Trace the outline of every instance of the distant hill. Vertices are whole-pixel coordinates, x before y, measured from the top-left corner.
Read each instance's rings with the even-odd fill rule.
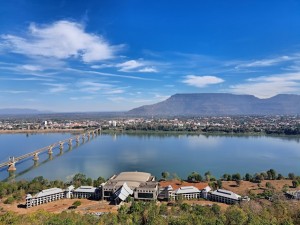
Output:
[[[23,115],[36,114],[49,113],[49,111],[41,111],[34,109],[18,108],[2,108],[4,109],[0,109],[0,115]]]
[[[260,99],[251,95],[238,95],[223,93],[197,93],[193,94],[176,94],[164,101],[151,105],[142,106],[131,110],[127,112],[128,115],[143,116],[210,116],[233,115],[291,115],[300,114],[300,95],[282,94],[266,99]]]

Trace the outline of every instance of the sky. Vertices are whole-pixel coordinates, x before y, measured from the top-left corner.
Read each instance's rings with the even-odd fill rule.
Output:
[[[59,112],[124,111],[143,105],[157,103],[177,93],[219,93],[250,94],[260,98],[267,98],[280,94],[300,94],[300,1],[294,0],[229,0],[199,1],[163,0],[158,1],[148,0],[42,0],[12,0],[1,1],[0,14],[0,108],[27,108]]]

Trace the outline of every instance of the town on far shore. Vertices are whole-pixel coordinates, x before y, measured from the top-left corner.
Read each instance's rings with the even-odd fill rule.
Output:
[[[248,134],[287,135],[300,135],[300,116],[286,116],[279,115],[275,116],[213,116],[191,117],[171,117],[167,118],[153,117],[127,117],[117,116],[119,117],[88,114],[62,114],[52,114],[48,115],[42,115],[28,116],[23,118],[17,116],[13,117],[0,116],[0,133],[8,133],[23,132],[27,133],[42,132],[71,132],[69,131],[79,132],[85,129],[89,129],[97,127],[102,127],[102,132],[107,132],[111,131],[134,132],[138,131],[143,132],[180,132],[206,134],[214,133],[221,134]]]

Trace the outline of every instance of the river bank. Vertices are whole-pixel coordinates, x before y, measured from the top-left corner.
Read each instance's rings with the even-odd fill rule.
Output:
[[[38,133],[81,133],[85,131],[84,129],[42,129],[44,130],[39,129],[37,130],[0,130],[0,134],[16,134],[23,133],[27,134]]]

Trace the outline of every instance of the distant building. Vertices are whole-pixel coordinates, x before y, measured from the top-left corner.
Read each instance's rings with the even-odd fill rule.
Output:
[[[192,183],[184,181],[175,180],[172,180],[168,181],[163,181],[159,182],[159,190],[158,199],[163,200],[175,200],[180,198],[187,199],[197,199],[207,197],[207,194],[211,189],[208,184],[208,183],[201,182],[197,183]]]
[[[145,200],[156,200],[158,192],[158,182],[155,181],[155,177],[149,173],[141,172],[123,172],[118,175],[112,176],[106,183],[102,185],[102,199],[111,200],[117,203],[126,200],[127,197],[131,195],[136,199]]]
[[[208,193],[208,198],[209,200],[223,203],[230,204],[234,204],[240,202],[242,199],[243,198],[239,195],[227,190],[221,189],[219,189]]]

